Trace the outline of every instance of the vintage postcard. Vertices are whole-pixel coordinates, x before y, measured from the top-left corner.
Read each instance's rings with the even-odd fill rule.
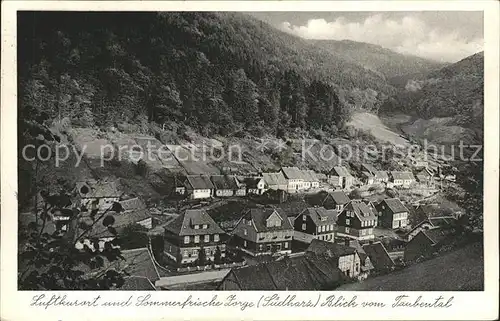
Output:
[[[13,320],[116,320],[214,319],[491,320],[498,319],[499,89],[499,3],[495,1],[359,2],[243,1],[239,2],[143,1],[6,1],[2,3],[1,210],[1,320]]]

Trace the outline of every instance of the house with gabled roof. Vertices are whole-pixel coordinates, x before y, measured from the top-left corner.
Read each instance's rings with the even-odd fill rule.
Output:
[[[334,209],[340,212],[343,210],[344,206],[350,202],[350,200],[348,196],[344,191],[340,190],[336,191],[334,191],[327,194],[322,202],[322,206],[326,208],[327,209]]]
[[[231,269],[222,281],[218,289],[231,291],[238,290],[267,290],[282,291],[305,290],[332,290],[344,283],[346,279],[338,268],[337,259],[311,254],[295,257],[285,257],[280,260],[236,268]]]
[[[430,185],[434,184],[434,174],[431,170],[426,167],[416,173],[416,175],[415,175],[417,179],[420,183]]]
[[[323,207],[309,207],[304,210],[294,218],[294,239],[305,243],[309,243],[314,239],[324,240],[326,241],[333,242],[335,238],[335,233],[336,221],[338,213],[336,210],[328,210]]]
[[[392,229],[403,228],[407,227],[409,223],[408,219],[409,211],[404,205],[398,198],[388,198],[383,200],[375,206],[379,217],[378,220],[379,222],[379,226]]]
[[[307,189],[315,189],[319,188],[319,179],[316,174],[313,170],[304,170],[302,171],[304,178],[304,188]]]
[[[376,171],[375,170],[374,175],[375,182],[380,183],[387,183],[389,180],[389,173],[388,175],[387,171]]]
[[[306,250],[306,253],[313,253],[319,256],[324,256],[337,259],[338,261],[338,268],[348,277],[353,278],[357,278],[361,273],[361,263],[359,255],[356,250],[356,249],[347,245],[330,242],[314,239]]]
[[[209,177],[214,187],[214,196],[219,197],[227,197],[232,196],[236,193],[234,192],[240,188],[238,184],[235,176],[223,175],[213,175]]]
[[[362,171],[365,171],[373,175],[378,171],[372,164],[364,163],[362,165],[361,163]]]
[[[119,191],[117,182],[113,181],[100,181],[91,180],[85,181],[77,182],[75,188],[80,200],[80,204],[90,210],[94,209],[98,209],[102,212],[111,207],[113,203],[119,201],[123,193]]]
[[[200,251],[205,251],[205,257],[213,262],[218,251],[221,255],[221,257],[225,257],[227,235],[205,210],[201,209],[188,209],[164,227],[165,231],[164,238],[165,242],[164,253],[179,265],[195,262],[198,258]]]
[[[295,167],[283,167],[282,166],[281,171],[286,179],[287,181],[287,191],[290,193],[295,193],[305,189],[305,184],[304,186],[305,180],[304,174],[299,168]]]
[[[390,172],[391,178],[391,182],[392,182],[394,186],[400,186],[404,188],[409,188],[411,184],[415,182],[415,178],[412,172],[404,171],[392,171]]]
[[[374,268],[377,272],[387,272],[392,270],[396,266],[385,247],[381,242],[371,242],[368,244],[363,244],[363,249],[370,259],[371,263],[373,264]]]
[[[213,197],[215,188],[208,175],[187,175],[184,184],[186,188],[186,193],[190,199],[201,199]]]
[[[404,261],[411,262],[423,258],[429,258],[435,253],[439,251],[441,247],[451,243],[456,237],[453,229],[440,228],[439,227],[431,229],[419,231],[406,245],[404,255]]]
[[[247,190],[247,194],[260,195],[261,195],[267,190],[266,187],[266,182],[263,177],[246,177],[242,179],[245,185]]]
[[[291,248],[294,229],[286,214],[280,209],[272,207],[265,208],[253,208],[244,211],[241,218],[232,232],[231,245],[232,245],[253,256],[269,254],[275,254],[280,255],[287,254],[291,254]]]
[[[288,186],[287,180],[286,179],[282,172],[280,171],[281,172],[273,173],[262,173],[262,176],[267,185],[269,189],[276,190],[281,190],[286,191]]]
[[[354,178],[349,172],[346,167],[342,166],[336,166],[332,168],[328,174],[328,182],[334,186],[339,187],[343,189],[350,189],[351,187],[354,183]]]
[[[412,240],[419,232],[436,228],[453,229],[457,223],[456,217],[452,216],[433,216],[421,221],[412,228],[408,233],[404,235],[404,239],[408,242]]]
[[[374,267],[369,256],[366,253],[359,241],[354,239],[346,238],[342,239],[338,237],[335,242],[340,244],[344,243],[347,246],[354,248],[357,252],[360,258],[361,269],[358,279],[365,279],[371,274],[374,269]]]
[[[369,240],[374,238],[373,229],[377,225],[378,217],[374,209],[368,204],[360,200],[351,200],[344,208],[337,218],[337,235],[340,236],[349,237],[360,240]]]

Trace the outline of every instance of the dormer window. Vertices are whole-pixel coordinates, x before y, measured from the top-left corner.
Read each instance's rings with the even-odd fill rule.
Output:
[[[195,226],[194,224],[194,229],[199,229],[200,227],[197,223]]]
[[[326,221],[327,219],[327,217],[325,216],[323,217],[321,217],[321,221]]]
[[[203,229],[207,229],[208,227],[208,225],[207,224],[203,224]]]
[[[246,222],[248,226],[251,226],[252,225],[252,221],[251,220],[247,220],[247,222]]]

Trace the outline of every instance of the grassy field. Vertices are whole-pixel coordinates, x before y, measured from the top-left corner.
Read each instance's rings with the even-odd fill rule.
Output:
[[[372,278],[359,283],[347,284],[338,288],[338,290],[349,291],[482,291],[484,288],[484,260],[482,243],[474,243],[465,247],[424,262],[413,265],[400,271],[385,275]]]

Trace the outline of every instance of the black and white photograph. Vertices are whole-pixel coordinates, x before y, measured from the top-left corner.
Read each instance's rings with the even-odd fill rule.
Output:
[[[498,7],[464,1],[453,6],[429,0],[429,7],[366,3],[281,1],[267,4],[263,1],[179,2],[88,2],[87,6],[64,1],[48,5],[1,4],[11,15],[2,13],[1,199],[1,271],[3,319],[133,318],[146,319],[267,318],[271,319],[346,318],[456,319],[489,316],[498,304],[498,60]]]
[[[483,12],[418,11],[404,12],[261,12],[132,12],[18,11],[17,16],[18,290],[118,290],[141,291],[183,290],[364,291],[484,291],[483,181],[484,103],[484,47]]]

